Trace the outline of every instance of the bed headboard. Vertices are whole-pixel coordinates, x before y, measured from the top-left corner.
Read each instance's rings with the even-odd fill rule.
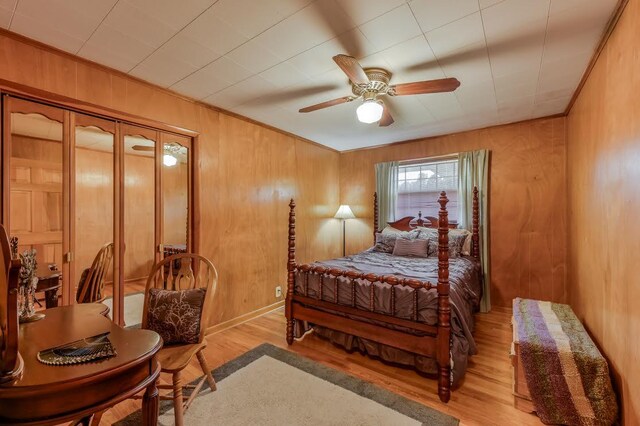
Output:
[[[423,218],[421,212],[418,212],[417,218],[413,216],[404,217],[394,222],[387,222],[387,225],[402,231],[409,231],[417,227],[438,228],[438,218],[429,216]],[[479,205],[478,190],[475,186],[473,192],[472,215],[472,255],[479,259]],[[378,215],[379,211],[378,206],[377,192],[374,192],[374,244],[375,242],[375,234],[382,231],[379,226]],[[456,221],[449,221],[449,229],[455,229],[459,226]]]

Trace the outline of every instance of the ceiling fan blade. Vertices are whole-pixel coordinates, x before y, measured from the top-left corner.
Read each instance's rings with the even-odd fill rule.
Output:
[[[133,150],[140,151],[154,151],[155,149],[155,147],[151,146],[137,145],[133,145],[132,148]]]
[[[389,106],[385,104],[384,106],[383,113],[382,117],[379,122],[379,127],[386,127],[394,123],[394,120],[389,110]]]
[[[453,91],[460,86],[460,82],[455,78],[445,78],[447,79],[442,79],[391,85],[389,95],[398,96],[434,93],[449,92]]]
[[[298,111],[301,113],[306,113],[318,110],[345,103],[350,102],[356,98],[352,96],[346,96],[344,97],[324,102],[303,108]]]
[[[352,83],[359,85],[365,85],[370,83],[370,81],[363,69],[359,63],[356,59],[350,56],[342,54],[340,54],[333,57],[333,59],[336,63],[343,71],[349,78]]]

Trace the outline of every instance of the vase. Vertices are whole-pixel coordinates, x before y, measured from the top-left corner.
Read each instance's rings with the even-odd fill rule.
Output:
[[[19,321],[22,323],[36,321],[44,318],[44,314],[35,312],[35,294],[38,282],[38,277],[32,277],[29,285],[21,285],[19,289]]]

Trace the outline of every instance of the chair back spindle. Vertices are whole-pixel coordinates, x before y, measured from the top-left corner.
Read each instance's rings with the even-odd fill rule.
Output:
[[[104,298],[103,294],[105,279],[109,269],[113,256],[114,243],[106,243],[98,252],[90,268],[84,277],[80,281],[76,295],[76,299],[77,303],[92,303],[100,301]]]

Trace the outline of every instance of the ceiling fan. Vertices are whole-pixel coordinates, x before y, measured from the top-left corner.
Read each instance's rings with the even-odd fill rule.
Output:
[[[306,113],[349,102],[362,98],[363,102],[356,110],[359,121],[367,124],[378,122],[380,127],[390,126],[394,121],[389,109],[379,97],[386,95],[391,96],[399,96],[434,93],[451,92],[460,86],[460,82],[455,78],[449,78],[390,85],[391,73],[381,68],[368,68],[364,69],[354,57],[342,54],[332,57],[336,63],[349,78],[352,88],[353,95],[347,96],[317,104],[300,109],[299,113]]]
[[[181,147],[179,144],[172,143],[166,144],[164,146],[163,164],[166,166],[171,167],[176,165],[178,160],[177,157],[180,153]],[[140,151],[151,152],[155,151],[155,146],[139,145],[134,145],[130,148],[135,151]]]

